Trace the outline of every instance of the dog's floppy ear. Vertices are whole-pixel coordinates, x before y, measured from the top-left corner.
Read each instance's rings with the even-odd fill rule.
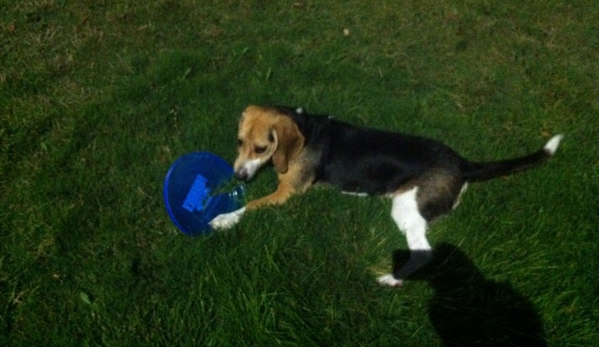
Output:
[[[272,157],[272,161],[275,168],[279,173],[286,173],[288,170],[288,162],[293,158],[300,153],[304,145],[304,138],[295,122],[291,118],[284,116],[280,116],[274,124],[271,130],[273,135],[277,142],[277,147]]]

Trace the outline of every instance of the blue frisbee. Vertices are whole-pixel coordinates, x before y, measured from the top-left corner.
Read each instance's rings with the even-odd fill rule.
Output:
[[[219,157],[209,152],[194,152],[180,157],[173,163],[166,176],[164,184],[164,199],[167,211],[174,224],[185,234],[189,236],[196,236],[206,234],[210,232],[209,222],[219,214],[231,212],[242,207],[242,201],[244,190],[243,186],[233,184],[233,168],[225,161]]]

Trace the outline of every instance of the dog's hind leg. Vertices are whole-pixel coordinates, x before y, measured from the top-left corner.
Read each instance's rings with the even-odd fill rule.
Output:
[[[415,187],[410,190],[401,193],[393,197],[391,215],[400,230],[405,234],[410,252],[410,256],[406,264],[392,274],[383,275],[377,279],[382,284],[392,286],[401,286],[406,277],[427,264],[432,260],[432,249],[426,238],[427,222],[425,218],[421,215],[416,197],[417,197],[418,187]]]

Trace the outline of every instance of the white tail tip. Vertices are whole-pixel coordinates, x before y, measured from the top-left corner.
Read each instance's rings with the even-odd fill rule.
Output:
[[[564,136],[563,134],[559,134],[554,136],[548,141],[544,147],[544,150],[550,155],[554,155],[558,148],[561,140],[562,140]]]

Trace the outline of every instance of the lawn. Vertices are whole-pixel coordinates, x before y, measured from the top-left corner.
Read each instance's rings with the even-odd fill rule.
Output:
[[[599,201],[599,5],[595,0],[563,1],[349,1],[119,0],[0,0],[0,346],[511,346],[599,346]],[[565,133],[563,144],[550,162],[535,170],[482,184],[472,184],[457,211],[432,225],[428,238],[436,251],[436,261],[397,289],[381,287],[374,279],[405,257],[406,242],[390,218],[390,201],[380,198],[356,198],[322,187],[291,199],[288,204],[247,214],[237,227],[194,239],[180,233],[168,218],[162,199],[162,181],[173,160],[186,153],[205,149],[233,162],[238,117],[247,104],[288,104],[362,125],[424,135],[444,141],[470,159],[487,160],[515,156],[538,149],[554,134]],[[277,180],[269,167],[245,188],[249,200],[273,191]]]

